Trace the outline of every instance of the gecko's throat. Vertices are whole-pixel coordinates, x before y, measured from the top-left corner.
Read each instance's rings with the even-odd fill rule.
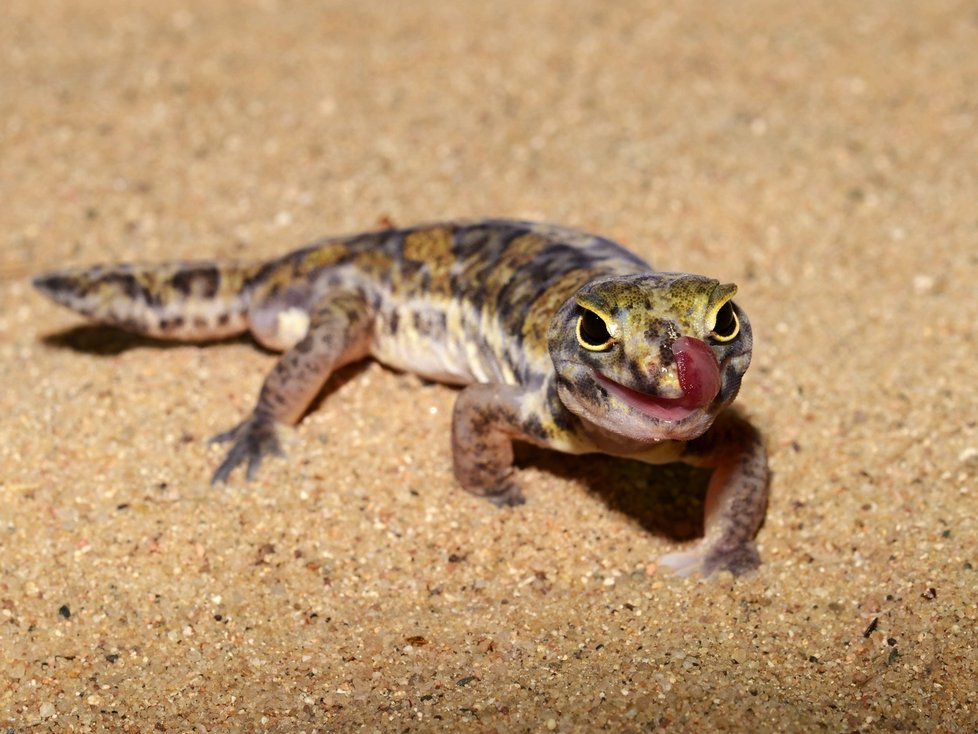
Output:
[[[672,348],[676,361],[682,396],[675,398],[668,398],[635,390],[612,380],[595,370],[595,379],[611,394],[635,410],[655,420],[677,423],[710,404],[719,392],[720,384],[719,366],[709,346],[701,340],[689,337],[677,339]]]

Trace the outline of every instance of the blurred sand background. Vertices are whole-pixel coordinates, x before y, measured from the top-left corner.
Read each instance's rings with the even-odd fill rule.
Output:
[[[978,467],[978,9],[969,2],[500,2],[58,1],[7,0],[0,14],[0,722],[6,731],[246,732],[431,731],[975,731],[977,726]],[[91,326],[31,292],[30,275],[65,264],[202,257],[271,257],[323,235],[448,217],[534,217],[592,230],[622,241],[663,269],[696,271],[737,282],[755,330],[755,357],[738,403],[767,436],[774,475],[768,518],[758,537],[764,565],[750,578],[675,579],[654,564],[696,532],[696,476],[528,451],[523,458],[528,505],[500,512],[454,487],[448,429],[454,391],[372,365],[347,370],[298,429],[285,461],[269,461],[257,482],[214,489],[207,482],[222,453],[205,441],[246,414],[274,357],[244,339],[213,346],[164,346]]]

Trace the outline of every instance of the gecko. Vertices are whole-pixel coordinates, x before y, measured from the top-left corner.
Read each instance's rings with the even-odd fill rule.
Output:
[[[190,342],[212,341],[247,332],[261,345],[282,355],[264,380],[252,412],[240,424],[212,439],[230,446],[211,481],[224,484],[240,466],[250,481],[265,457],[283,455],[278,428],[298,423],[332,373],[346,364],[370,357],[389,367],[461,387],[453,407],[451,442],[455,477],[463,489],[501,506],[519,505],[525,500],[513,462],[514,440],[572,454],[602,453],[657,464],[677,462],[712,469],[705,502],[704,535],[692,547],[662,556],[659,564],[680,574],[752,571],[760,562],[755,539],[766,510],[769,480],[765,448],[758,430],[728,407],[737,395],[752,355],[752,331],[746,313],[732,300],[738,287],[702,275],[656,271],[633,253],[609,239],[556,225],[490,218],[482,221],[437,223],[325,238],[265,263],[187,262],[85,266],[62,269],[35,277],[33,285],[52,300],[98,322],[149,337]]]

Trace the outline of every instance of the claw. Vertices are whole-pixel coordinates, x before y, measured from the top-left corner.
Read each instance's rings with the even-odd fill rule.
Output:
[[[499,490],[491,494],[485,495],[486,499],[498,507],[513,507],[525,504],[526,500],[519,486],[515,481],[508,480],[500,486]]]
[[[662,556],[658,559],[658,565],[668,569],[675,575],[684,577],[690,575],[696,571],[701,569],[703,561],[702,554],[694,550],[689,551],[669,553]]]
[[[264,457],[269,455],[284,456],[284,452],[280,446],[276,432],[274,421],[266,416],[254,415],[232,429],[219,434],[210,439],[210,443],[234,442],[225,458],[214,473],[211,480],[212,484],[225,483],[233,470],[241,464],[247,462],[245,473],[246,481],[250,481],[255,477]]]
[[[222,432],[211,437],[208,441],[209,444],[225,443],[233,439],[237,430],[239,429],[241,424],[238,426],[227,431]]]
[[[660,557],[659,564],[679,576],[687,576],[698,571],[704,578],[719,570],[726,570],[735,575],[741,575],[757,568],[761,560],[753,541],[733,548],[711,548],[702,542],[689,551],[670,553]]]

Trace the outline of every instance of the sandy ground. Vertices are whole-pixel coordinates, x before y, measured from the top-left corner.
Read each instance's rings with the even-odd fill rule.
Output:
[[[975,731],[978,726],[978,527],[978,368],[978,12],[967,2],[516,2],[155,2],[7,0],[0,14],[0,719],[5,731],[500,731]],[[31,291],[29,275],[63,264],[201,257],[270,257],[322,235],[400,223],[493,214],[551,220],[614,236],[664,269],[698,271],[738,283],[755,329],[755,354],[739,403],[768,439],[774,476],[768,518],[758,537],[765,564],[749,578],[676,579],[654,564],[696,532],[695,519],[679,500],[695,476],[528,451],[522,472],[530,503],[500,512],[454,486],[448,438],[453,391],[371,365],[346,371],[297,430],[286,461],[270,461],[257,482],[214,489],[207,481],[221,454],[204,440],[244,416],[274,358],[244,339],[214,346],[165,346],[87,325]]]

